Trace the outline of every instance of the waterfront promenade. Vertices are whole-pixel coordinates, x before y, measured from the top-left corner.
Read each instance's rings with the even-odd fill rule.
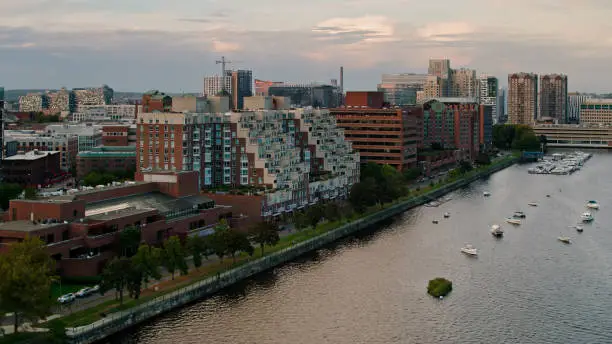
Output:
[[[428,202],[443,195],[448,192],[466,185],[483,176],[504,168],[514,163],[515,158],[506,158],[494,162],[492,165],[469,173],[458,179],[443,185],[437,185],[430,190],[427,188],[419,193],[387,205],[381,210],[372,210],[363,217],[356,219],[352,222],[341,224],[330,223],[321,225],[316,231],[307,231],[285,237],[292,239],[290,245],[279,247],[277,251],[263,258],[253,261],[243,260],[241,265],[234,269],[223,272],[218,271],[217,275],[205,280],[200,280],[181,290],[176,290],[155,299],[144,299],[145,303],[141,303],[134,308],[109,314],[104,318],[89,325],[75,328],[69,328],[68,333],[77,343],[87,343],[104,337],[186,303],[210,294],[255,274],[291,260],[307,252],[311,251],[345,236],[363,229],[396,215],[414,206]]]

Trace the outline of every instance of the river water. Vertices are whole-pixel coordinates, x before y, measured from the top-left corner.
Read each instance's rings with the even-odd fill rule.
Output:
[[[612,185],[609,174],[612,169],[612,154],[598,151],[582,170],[570,176],[528,175],[526,166],[513,166],[451,194],[452,200],[436,208],[420,207],[407,212],[369,232],[348,238],[299,260],[258,276],[215,296],[166,315],[109,339],[110,343],[241,343],[363,344],[368,343],[612,343]],[[453,280],[454,291],[442,301],[425,294],[428,280],[440,276]],[[582,235],[569,226],[576,225],[589,199],[598,199],[602,209],[594,212],[595,222],[585,225]],[[502,221],[516,210],[526,211],[527,217],[521,226],[514,227]],[[465,257],[459,250],[467,242],[479,249],[478,258]],[[506,233],[502,239],[494,239],[488,230],[493,223],[501,224]],[[561,235],[571,236],[573,243],[566,246],[556,239]],[[530,201],[538,201],[539,207],[528,207]],[[449,219],[441,218],[445,211],[452,213]],[[491,197],[483,197],[483,191],[491,191]],[[440,219],[440,224],[433,224],[432,219]]]

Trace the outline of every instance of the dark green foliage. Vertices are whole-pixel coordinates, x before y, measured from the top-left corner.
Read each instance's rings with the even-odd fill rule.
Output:
[[[128,226],[122,230],[119,234],[119,242],[121,254],[122,256],[129,257],[133,256],[139,248],[141,240],[141,230],[134,226]]]
[[[227,253],[231,256],[234,263],[236,262],[236,254],[240,252],[244,252],[252,256],[254,252],[254,249],[249,240],[247,233],[241,232],[230,228],[227,233],[226,240],[227,238]]]
[[[427,287],[427,293],[435,297],[445,296],[452,291],[452,282],[444,278],[439,278],[441,277],[430,280]]]
[[[265,245],[274,246],[280,241],[279,230],[277,223],[264,222],[260,222],[250,228],[248,233],[251,240],[260,245],[261,251],[261,255],[264,256],[264,249]]]
[[[311,206],[307,209],[306,214],[307,220],[310,226],[315,227],[321,220],[324,216],[325,214],[325,210],[324,206],[320,204],[316,204],[316,205]]]
[[[475,161],[477,164],[482,165],[489,165],[491,162],[491,160],[488,154],[484,153],[480,152],[482,153],[479,153]]]
[[[512,149],[528,151],[540,151],[540,143],[546,144],[545,138],[535,136],[533,129],[526,125],[515,125],[507,124],[505,125],[495,125],[493,128],[493,145],[499,149]]]
[[[4,183],[0,183],[0,209],[9,209],[9,201],[16,198],[20,195],[23,190],[19,184]]]
[[[412,181],[417,179],[422,173],[421,169],[417,168],[410,168],[403,171],[403,176],[406,181]]]
[[[176,270],[178,270],[183,274],[187,274],[188,268],[185,258],[186,258],[186,253],[184,249],[181,244],[180,239],[176,236],[172,236],[164,242],[163,246],[162,257],[162,264],[171,274],[173,280]]]
[[[128,170],[124,171],[116,171],[112,172],[98,171],[93,171],[86,175],[83,179],[81,184],[85,186],[89,186],[106,185],[109,183],[117,181],[118,182],[126,180],[133,180],[135,171],[133,170]]]
[[[100,285],[100,292],[102,293],[114,289],[119,298],[120,304],[123,304],[123,294],[130,281],[130,274],[132,269],[131,264],[131,260],[127,258],[115,258],[107,264],[102,273],[102,281]]]
[[[377,204],[389,202],[407,194],[408,189],[403,175],[390,165],[380,165],[373,163],[366,163],[361,170],[361,181],[353,186],[350,193],[349,198],[351,204],[357,211],[362,212],[368,207]]]

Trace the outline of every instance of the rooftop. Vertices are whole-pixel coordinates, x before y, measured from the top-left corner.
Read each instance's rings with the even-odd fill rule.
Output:
[[[44,151],[32,150],[34,151],[27,152],[23,154],[17,154],[6,158],[3,160],[16,161],[32,161],[44,158],[48,156],[49,155],[53,155],[61,153],[58,151]]]
[[[18,221],[14,221],[4,222],[0,223],[0,231],[5,231],[28,232],[32,232],[57,226],[63,225],[63,223],[55,223],[49,224],[35,223],[31,221],[20,220]]]

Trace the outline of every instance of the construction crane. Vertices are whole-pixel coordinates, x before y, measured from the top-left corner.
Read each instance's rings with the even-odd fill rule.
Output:
[[[226,60],[225,56],[223,56],[222,55],[221,60],[215,60],[216,64],[221,64],[222,66],[222,71],[221,76],[224,77],[226,73],[226,64],[231,64],[234,62]]]

